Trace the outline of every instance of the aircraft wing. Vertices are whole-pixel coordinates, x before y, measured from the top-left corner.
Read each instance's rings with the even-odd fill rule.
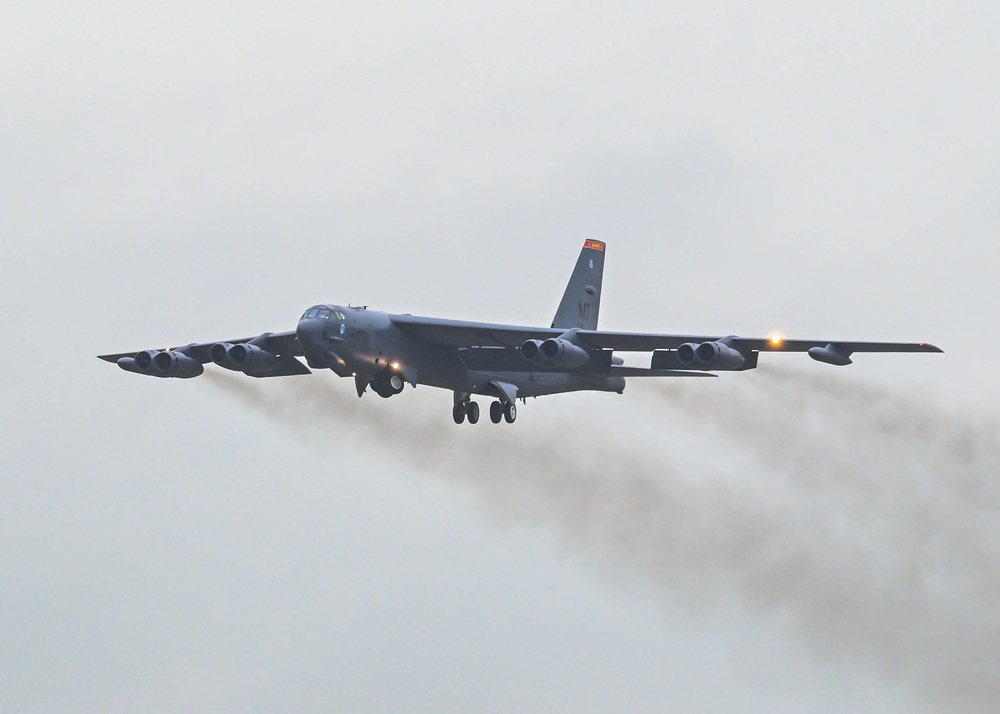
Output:
[[[238,344],[251,343],[277,356],[280,361],[280,369],[271,372],[266,376],[284,376],[302,374],[311,374],[310,370],[294,357],[303,355],[303,351],[298,342],[295,330],[281,333],[265,333],[261,335],[201,343],[194,343],[168,348],[159,349],[154,351],[171,351],[181,353],[203,364],[213,361],[208,353],[213,345],[219,343]],[[117,364],[119,359],[135,357],[138,351],[100,355],[100,359]]]
[[[528,327],[462,321],[406,315],[391,315],[392,322],[404,332],[416,338],[430,343],[458,348],[467,347],[519,347],[526,339],[546,339],[550,337],[557,337],[564,333],[565,329]]]
[[[735,347],[752,351],[805,352],[814,347],[822,348],[832,343],[851,352],[943,352],[939,347],[926,343],[903,343],[836,340],[792,340],[765,338],[747,338],[734,336],[675,335],[596,331],[581,331],[577,333],[578,338],[590,347],[639,352],[675,349],[685,343],[715,342],[721,340],[731,340]]]
[[[205,343],[194,343],[167,348],[161,348],[157,350],[181,351],[188,356],[204,364],[210,362],[209,351],[214,344],[220,343],[237,344],[253,342],[262,348],[277,355],[302,356],[303,352],[298,342],[295,330],[281,333],[265,333],[264,335],[214,341]],[[113,363],[123,357],[134,357],[138,351],[103,355],[98,355],[100,359]]]
[[[581,346],[593,349],[608,349],[630,352],[645,352],[659,350],[673,350],[686,343],[698,343],[731,340],[737,347],[751,351],[805,352],[814,347],[822,348],[832,343],[853,352],[942,352],[936,346],[926,343],[902,343],[835,340],[773,340],[769,338],[749,338],[719,335],[685,335],[579,330],[574,334]],[[559,328],[542,328],[459,321],[406,315],[393,315],[392,322],[405,332],[427,342],[454,347],[517,347],[527,339],[545,339],[562,335],[566,331]]]

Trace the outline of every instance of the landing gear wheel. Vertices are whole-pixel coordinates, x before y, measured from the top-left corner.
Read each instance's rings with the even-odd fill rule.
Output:
[[[459,403],[454,406],[453,411],[453,418],[456,424],[462,424],[464,421],[466,416],[466,412],[464,404]]]
[[[517,411],[516,406],[513,402],[509,402],[504,406],[503,410],[503,414],[504,418],[507,423],[514,423],[516,419]]]
[[[480,415],[480,409],[478,403],[474,401],[471,401],[466,404],[466,412],[469,424],[475,424],[479,421]]]
[[[504,411],[503,404],[498,401],[493,401],[490,406],[490,419],[494,424],[498,424],[504,417]]]

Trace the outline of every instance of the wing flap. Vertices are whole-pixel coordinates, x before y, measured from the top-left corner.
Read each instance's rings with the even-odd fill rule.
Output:
[[[305,365],[293,356],[288,355],[278,356],[279,367],[275,370],[264,374],[257,374],[250,372],[244,373],[249,376],[259,378],[286,376],[305,375],[312,374],[312,371]]]

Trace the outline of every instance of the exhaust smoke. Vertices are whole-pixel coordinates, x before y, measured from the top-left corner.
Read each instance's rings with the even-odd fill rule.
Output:
[[[297,435],[329,441],[331,431],[351,436],[414,467],[463,485],[505,516],[556,528],[570,545],[593,554],[614,575],[634,575],[672,601],[700,609],[735,601],[747,609],[777,618],[820,654],[870,662],[925,696],[930,710],[992,711],[1000,697],[1000,466],[997,423],[976,421],[883,388],[873,389],[837,376],[765,371],[708,386],[690,381],[646,382],[634,390],[650,434],[625,433],[593,422],[590,414],[532,424],[532,429],[458,428],[442,419],[393,421],[393,439],[384,439],[385,411],[319,378],[267,384],[212,372],[210,383]]]

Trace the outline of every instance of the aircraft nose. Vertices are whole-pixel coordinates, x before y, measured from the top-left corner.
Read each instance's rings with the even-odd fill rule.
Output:
[[[319,335],[321,328],[320,321],[314,317],[303,316],[299,321],[296,327],[296,334],[301,344],[315,341]]]

